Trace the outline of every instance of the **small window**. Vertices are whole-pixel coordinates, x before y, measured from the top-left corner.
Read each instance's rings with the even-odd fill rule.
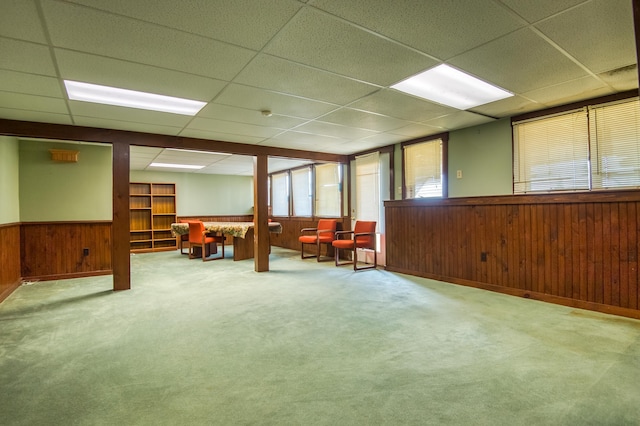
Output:
[[[442,177],[443,167],[443,140],[439,138],[428,141],[410,144],[403,147],[404,153],[404,174],[405,198],[410,199],[414,198],[435,197],[443,197],[443,181]]]
[[[315,215],[321,217],[341,217],[341,186],[342,182],[341,165],[337,163],[328,163],[315,165]]]
[[[291,171],[292,193],[292,204],[293,216],[312,216],[312,184],[311,167],[305,167],[305,168],[293,170]]]
[[[289,172],[273,174],[271,179],[272,197],[272,216],[289,216]]]

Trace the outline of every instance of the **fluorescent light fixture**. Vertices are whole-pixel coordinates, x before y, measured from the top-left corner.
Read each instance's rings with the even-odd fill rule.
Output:
[[[391,86],[392,88],[435,102],[463,110],[513,96],[513,94],[444,64],[437,66]]]
[[[130,90],[98,85],[74,81],[64,80],[65,85],[69,99],[104,104],[157,111],[194,116],[207,104],[204,102],[191,100]]]
[[[206,166],[194,165],[175,164],[167,163],[157,163],[153,162],[148,166],[155,167],[173,168],[188,169],[201,169],[205,167]]]
[[[187,149],[167,148],[166,149],[166,150],[171,151],[182,152],[186,152],[204,154],[222,155],[229,156],[233,155],[234,154],[228,153],[213,152],[207,151],[191,150]]]

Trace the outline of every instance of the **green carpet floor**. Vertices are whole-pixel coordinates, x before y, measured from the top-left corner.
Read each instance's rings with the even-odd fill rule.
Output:
[[[350,267],[299,259],[299,252],[273,248],[269,273],[255,273],[252,260],[236,262],[228,259],[205,263],[171,252],[132,255],[132,290],[112,292],[112,276],[31,283],[26,283],[0,305],[0,425],[560,425],[640,425],[640,321],[548,304],[379,270],[353,272]]]

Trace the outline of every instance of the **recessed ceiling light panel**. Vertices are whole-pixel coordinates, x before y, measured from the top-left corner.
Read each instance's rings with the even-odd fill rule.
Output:
[[[111,105],[120,106],[171,113],[194,116],[207,104],[204,102],[191,100],[161,95],[105,86],[74,81],[64,80],[65,85],[69,99]]]
[[[513,94],[445,64],[442,64],[400,82],[391,87],[397,90],[435,102],[463,110],[513,96]]]
[[[153,162],[148,166],[153,167],[171,168],[190,169],[194,169],[196,170],[204,168],[206,166],[194,165],[175,164],[167,163],[159,163]]]

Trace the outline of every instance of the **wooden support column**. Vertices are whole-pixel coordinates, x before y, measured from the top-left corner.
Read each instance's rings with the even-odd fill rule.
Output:
[[[255,272],[260,272],[269,271],[269,243],[268,212],[268,155],[261,154],[254,157],[254,257]]]
[[[129,231],[130,224],[129,201],[129,189],[130,147],[128,143],[113,142],[112,149],[113,209],[112,233],[111,237],[112,245],[113,291],[130,289],[130,254]]]

